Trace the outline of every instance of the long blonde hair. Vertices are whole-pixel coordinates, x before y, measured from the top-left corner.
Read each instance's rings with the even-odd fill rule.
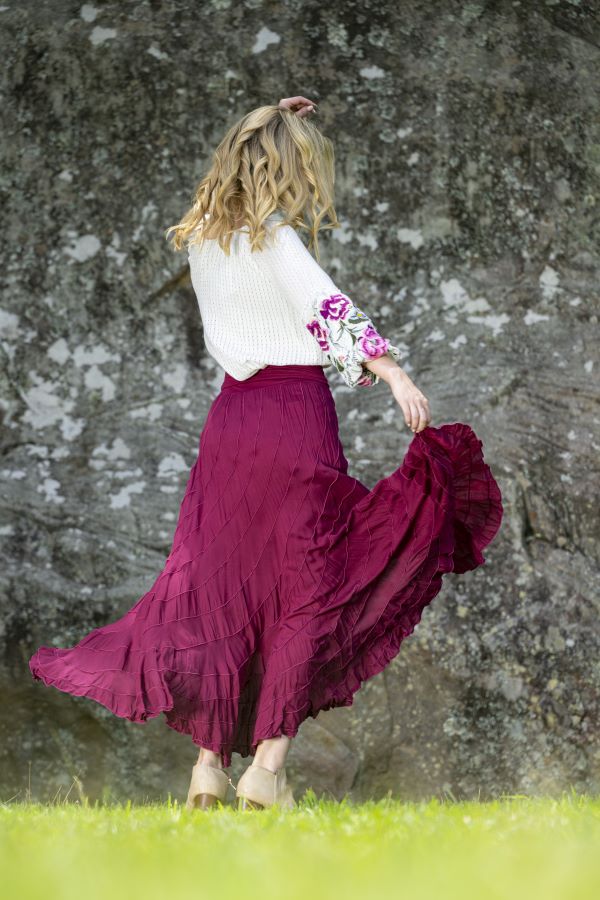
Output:
[[[205,238],[216,238],[224,252],[229,256],[232,234],[242,224],[247,226],[252,250],[261,249],[266,236],[265,219],[276,211],[283,214],[282,224],[307,229],[310,236],[309,248],[314,247],[319,260],[318,230],[340,227],[333,204],[334,166],[334,149],[332,144],[309,119],[273,105],[257,107],[231,127],[215,151],[208,174],[201,180],[195,192],[192,206],[178,224],[170,226],[165,233],[166,238],[173,232],[173,249],[180,250],[192,243],[201,244]],[[322,223],[325,216],[329,217],[330,223]]]

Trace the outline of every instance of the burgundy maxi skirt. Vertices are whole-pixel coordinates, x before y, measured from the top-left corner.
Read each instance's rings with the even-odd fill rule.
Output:
[[[482,455],[482,444],[469,425],[458,423],[429,427],[413,436],[401,466],[369,489],[350,475],[340,440],[334,400],[323,367],[310,365],[269,366],[243,382],[226,375],[201,432],[198,457],[191,468],[169,557],[152,586],[122,618],[88,633],[76,646],[65,649],[41,646],[28,662],[34,678],[69,694],[91,698],[121,717],[141,723],[164,712],[167,726],[191,736],[194,743],[221,753],[227,767],[233,754],[254,755],[258,741],[283,734],[294,736],[303,720],[333,706],[349,706],[362,683],[382,670],[398,653],[402,640],[412,633],[424,609],[440,590],[444,573],[471,571],[485,562],[482,551],[499,531],[503,510],[500,490]]]

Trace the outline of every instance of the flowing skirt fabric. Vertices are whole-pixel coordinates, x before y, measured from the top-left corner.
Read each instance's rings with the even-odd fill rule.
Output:
[[[28,662],[34,678],[72,695],[92,698],[122,718],[141,723],[164,712],[167,725],[190,736],[195,744],[223,753],[224,766],[230,765],[232,752],[252,756],[259,740],[284,734],[294,736],[304,719],[330,707],[350,706],[362,682],[380,672],[398,653],[402,640],[413,632],[425,608],[441,589],[443,574],[471,571],[485,562],[482,552],[499,530],[503,512],[500,489],[483,457],[481,442],[468,424],[456,423],[427,428],[413,436],[401,465],[370,489],[351,476],[339,437],[336,408],[326,375],[320,365],[267,366],[242,383],[227,375],[209,410],[182,501],[170,554],[151,588],[118,620],[92,631],[72,648],[40,647]]]

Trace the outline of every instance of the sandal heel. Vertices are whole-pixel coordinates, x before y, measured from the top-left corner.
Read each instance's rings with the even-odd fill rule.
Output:
[[[194,808],[205,809],[215,806],[220,802],[218,796],[208,793],[199,793],[194,798]]]
[[[191,780],[186,803],[186,807],[191,810],[196,809],[209,809],[224,803],[229,785],[233,783],[224,770],[201,763],[196,763],[193,768]]]

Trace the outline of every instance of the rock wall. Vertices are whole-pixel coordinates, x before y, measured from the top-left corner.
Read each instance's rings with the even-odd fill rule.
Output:
[[[336,143],[337,209],[344,228],[323,238],[323,265],[408,355],[405,367],[430,399],[435,422],[466,421],[476,429],[505,497],[505,522],[479,571],[445,579],[445,586],[390,666],[358,691],[353,705],[305,721],[289,755],[289,773],[296,786],[339,797],[492,797],[508,792],[598,791],[600,777],[598,734],[598,291],[600,220],[600,22],[594,2],[352,2],[332,6],[308,0],[281,4],[257,1],[77,3],[55,1],[1,6],[3,156],[0,172],[3,214],[0,319],[2,374],[2,509],[0,766],[2,797],[35,798],[184,798],[196,752],[190,740],[166,728],[162,717],[141,725],[118,719],[92,700],[71,697],[32,680],[26,662],[39,644],[71,646],[91,629],[118,618],[148,589],[169,552],[178,507],[206,413],[224,374],[207,354],[184,256],[173,253],[163,233],[184,211],[214,147],[230,123],[254,106],[299,93],[318,99],[321,127]],[[386,386],[356,394],[329,372],[351,472],[369,485],[399,465],[411,437]],[[235,759],[234,778],[250,760]]]

